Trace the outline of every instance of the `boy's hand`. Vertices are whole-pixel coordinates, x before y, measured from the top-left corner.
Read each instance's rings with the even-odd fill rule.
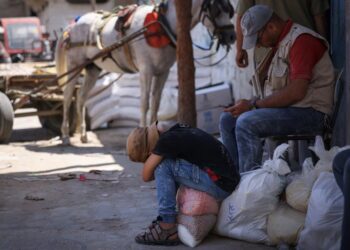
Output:
[[[143,181],[148,182],[154,180],[154,172],[156,168],[162,160],[163,158],[163,156],[158,155],[154,154],[150,154],[150,156],[149,156],[144,164],[142,172],[142,175]]]

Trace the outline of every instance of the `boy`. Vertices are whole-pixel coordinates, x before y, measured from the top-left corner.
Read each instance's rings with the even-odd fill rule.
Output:
[[[145,182],[156,180],[159,215],[156,220],[152,222],[148,229],[143,233],[137,235],[135,239],[137,243],[143,244],[162,245],[175,245],[179,243],[177,232],[176,219],[176,194],[179,186],[183,185],[209,194],[219,201],[223,200],[233,192],[240,179],[237,169],[224,145],[212,136],[201,130],[196,128],[192,128],[187,125],[179,124],[175,125],[165,132],[158,130],[157,122],[148,127],[134,129],[129,136],[127,142],[127,150],[130,160],[144,163],[142,177]]]

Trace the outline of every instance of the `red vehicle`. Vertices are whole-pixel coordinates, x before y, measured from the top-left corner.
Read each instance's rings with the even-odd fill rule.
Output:
[[[19,18],[0,18],[0,25],[3,29],[3,33],[0,38],[3,42],[6,50],[11,57],[13,61],[20,61],[25,58],[39,59],[43,51],[43,40],[40,21],[37,17],[23,17]]]

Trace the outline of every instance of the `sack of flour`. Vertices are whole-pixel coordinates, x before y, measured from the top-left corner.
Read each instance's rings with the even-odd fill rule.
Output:
[[[217,214],[219,210],[219,205],[215,198],[208,194],[194,189],[183,186],[180,187],[177,193],[177,201],[178,209],[181,214],[193,216],[207,214]]]
[[[306,213],[309,199],[313,185],[318,176],[317,175],[316,171],[314,171],[314,167],[311,158],[306,158],[304,162],[302,168],[302,174],[295,177],[290,184],[289,183],[286,189],[286,202],[293,208],[301,212]]]
[[[308,158],[304,161],[302,171],[302,175],[296,178],[287,186],[286,191],[286,200],[289,205],[294,208],[302,212],[306,213],[311,192],[311,191],[316,180],[322,172],[332,172],[332,163],[334,158],[337,153],[347,148],[347,147],[340,148],[336,146],[331,148],[330,150],[326,150],[324,145],[323,140],[320,136],[316,136],[314,146],[309,147],[315,154],[319,159],[314,167],[311,158]]]
[[[279,245],[283,244],[292,245],[297,245],[297,240],[302,229],[304,225],[305,219],[306,214],[298,211],[292,208],[284,203],[280,203],[276,210],[271,213],[268,217],[267,224],[267,231],[270,241],[269,243],[273,245]]]
[[[316,172],[317,176],[322,172],[327,171],[332,171],[332,163],[334,158],[337,153],[343,150],[343,148],[340,148],[336,146],[332,147],[330,150],[326,150],[324,144],[323,140],[321,136],[316,136],[314,146],[310,146],[309,149],[312,150],[319,159],[315,165],[315,169],[314,171]]]
[[[208,234],[215,225],[217,216],[212,214],[207,214],[195,216],[190,216],[182,214],[178,214],[178,235],[181,242],[188,246],[193,247],[197,246]]]
[[[273,159],[268,160],[263,164],[262,168],[242,174],[240,183],[234,192],[224,200],[219,211],[217,223],[215,227],[215,232],[220,235],[237,239],[258,243],[269,243],[269,238],[267,234],[267,218],[270,213],[276,209],[279,201],[279,196],[283,191],[287,183],[286,174],[290,173],[290,169],[285,161],[279,158],[287,149],[289,144],[282,144],[275,149]]]
[[[312,189],[309,201],[309,204],[306,216],[304,229],[301,232],[297,247],[298,250],[308,250],[312,249],[323,250],[340,250],[341,231],[343,212],[343,195],[336,182],[334,175],[328,172],[322,172],[316,181]]]

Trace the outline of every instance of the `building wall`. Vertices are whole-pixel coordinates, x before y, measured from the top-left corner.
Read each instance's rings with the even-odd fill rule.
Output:
[[[0,0],[0,17],[16,17],[27,16],[28,14],[28,12],[23,0]]]
[[[50,0],[44,10],[37,14],[38,15],[42,23],[46,28],[49,33],[53,36],[55,31],[58,35],[62,30],[63,29],[78,16],[82,15],[93,10],[90,4],[70,4],[65,0]],[[130,0],[110,0],[104,4],[97,4],[95,9],[111,10],[117,5],[124,5],[129,4],[135,2]]]
[[[65,0],[43,0],[39,1],[27,0],[0,0],[0,17],[10,17],[29,16],[30,14],[36,14],[38,16],[48,32],[53,36],[55,31],[58,33],[72,21],[76,17],[92,10],[91,4],[73,4],[69,3]],[[119,5],[124,5],[131,4],[137,2],[134,0],[110,0],[103,4],[97,4],[96,9],[111,10],[116,6]],[[32,6],[31,5],[36,3],[37,4],[44,7]],[[46,4],[41,5],[41,2],[46,2]],[[33,11],[33,10],[38,11],[35,13]]]

